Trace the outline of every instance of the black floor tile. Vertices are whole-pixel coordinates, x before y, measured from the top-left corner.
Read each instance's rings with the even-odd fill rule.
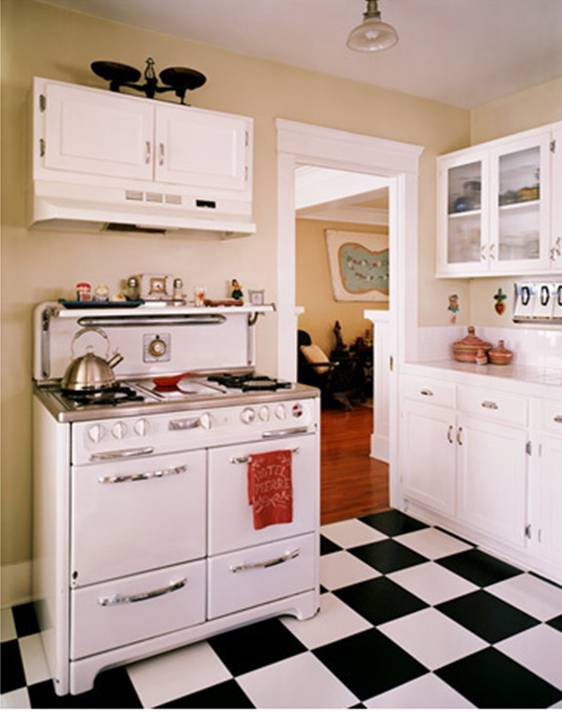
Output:
[[[270,619],[209,638],[208,642],[234,677],[258,668],[265,666],[306,651],[302,643],[277,619]]]
[[[392,641],[375,628],[361,633],[345,638],[315,649],[313,652],[329,670],[360,699],[364,700],[393,688],[426,673],[425,667]]]
[[[320,540],[320,551],[321,555],[332,553],[341,550],[341,547],[336,544],[330,540],[326,537],[321,535]]]
[[[387,539],[382,541],[359,546],[349,549],[350,552],[366,563],[385,574],[419,564],[427,562],[429,560],[411,549],[391,539]]]
[[[562,632],[562,615],[559,616],[547,622],[548,624],[549,625],[553,627],[559,631]]]
[[[17,638],[0,644],[0,657],[1,667],[0,692],[3,694],[25,686],[25,676]]]
[[[323,594],[329,592],[329,590],[324,587],[325,586],[320,585],[320,594]]]
[[[245,709],[254,708],[254,706],[235,680],[228,680],[228,681],[212,686],[191,694],[169,702],[159,706],[159,708],[202,709]]]
[[[550,706],[562,698],[562,693],[545,681],[494,648],[487,648],[474,654],[452,663],[436,671],[438,676],[476,706],[480,708],[544,708]]]
[[[49,680],[29,686],[28,691],[32,708],[52,709],[61,708],[71,709],[75,708],[104,709],[143,708],[127,672],[123,666],[103,672],[97,676],[93,690],[77,695],[68,695],[61,697],[56,695],[52,681]]]
[[[520,610],[485,591],[479,590],[435,606],[439,610],[477,635],[492,644],[539,624],[539,621]]]
[[[473,549],[439,559],[436,561],[441,565],[463,577],[475,584],[482,587],[488,586],[522,573],[522,571],[483,552],[477,549]]]
[[[395,536],[419,530],[429,526],[396,510],[387,511],[361,517],[360,520],[373,527],[390,536]]]
[[[22,637],[37,633],[40,631],[35,611],[34,603],[27,603],[12,607],[12,612],[18,637]]]
[[[357,703],[357,704],[350,707],[347,709],[366,709],[366,706],[362,703]]]
[[[332,592],[339,598],[375,626],[427,607],[426,603],[385,577],[380,577],[339,589]]]

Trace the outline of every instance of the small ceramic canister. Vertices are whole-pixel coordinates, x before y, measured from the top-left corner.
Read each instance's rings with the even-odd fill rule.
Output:
[[[477,351],[475,358],[475,363],[478,365],[486,365],[488,362],[488,358],[484,349],[482,348]]]
[[[504,344],[504,340],[499,340],[497,346],[492,348],[488,353],[489,362],[496,365],[508,365],[511,363],[513,356],[513,352],[505,348]]]
[[[476,336],[474,326],[468,326],[468,334],[462,339],[453,343],[452,347],[454,360],[462,362],[476,362],[476,358],[478,350],[483,350],[485,354],[492,346],[492,344],[483,340]]]

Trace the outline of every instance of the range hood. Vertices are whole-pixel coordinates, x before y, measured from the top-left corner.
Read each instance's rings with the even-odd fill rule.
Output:
[[[225,239],[245,236],[255,233],[255,225],[247,214],[247,207],[238,201],[199,199],[190,195],[152,191],[130,190],[117,187],[35,180],[33,184],[30,203],[30,226],[40,229],[86,232],[113,232],[182,235],[211,239]]]

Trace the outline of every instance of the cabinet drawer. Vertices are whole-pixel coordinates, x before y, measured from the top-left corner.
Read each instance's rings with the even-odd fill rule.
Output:
[[[166,633],[203,622],[205,617],[205,562],[195,562],[190,564],[174,567],[76,590],[71,592],[71,658],[76,659]]]
[[[204,451],[193,452],[85,466],[72,467],[71,562],[73,574],[72,586],[82,586],[203,557],[205,553],[205,514],[206,492]]]
[[[213,557],[208,561],[208,617],[214,618],[314,588],[319,544],[317,536],[312,534],[307,536],[293,538],[280,542],[249,548],[224,555]]]
[[[209,454],[209,503],[208,554],[214,555],[313,531],[316,527],[318,518],[318,466],[317,437],[312,435],[265,442],[249,443],[211,450]],[[252,507],[248,504],[247,462],[239,462],[251,454],[270,451],[280,449],[295,449],[292,460],[293,516],[292,523],[270,525],[260,530],[254,530]]]
[[[405,376],[401,380],[401,388],[402,396],[409,399],[433,405],[438,405],[453,408],[455,407],[455,384],[417,377]]]
[[[527,425],[528,400],[525,398],[479,388],[459,386],[457,394],[457,406],[460,411],[489,418],[493,420],[523,426]]]
[[[543,401],[541,405],[541,429],[548,433],[562,437],[562,401]]]

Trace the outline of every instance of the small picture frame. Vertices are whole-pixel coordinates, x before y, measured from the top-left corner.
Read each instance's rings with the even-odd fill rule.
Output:
[[[171,282],[171,276],[163,274],[140,274],[141,296],[145,301],[167,301],[172,299],[170,288]]]
[[[249,301],[251,305],[258,306],[263,306],[265,303],[265,290],[263,289],[255,290],[257,289],[249,289],[248,291]]]

